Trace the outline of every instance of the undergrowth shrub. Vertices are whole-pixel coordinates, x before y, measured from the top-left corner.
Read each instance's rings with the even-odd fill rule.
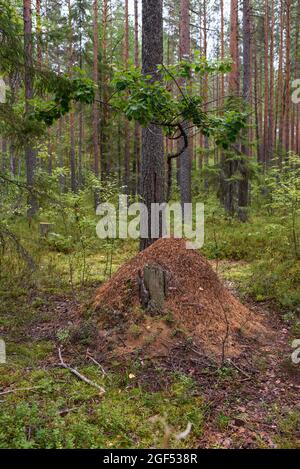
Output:
[[[289,219],[290,215],[283,198],[283,190],[274,188],[274,195],[272,201],[270,193],[267,198],[261,195],[260,186],[253,187],[253,204],[248,223],[243,223],[236,219],[228,217],[213,197],[208,198],[205,205],[205,242],[201,252],[209,258],[214,259],[233,261],[246,261],[249,265],[250,272],[245,275],[241,274],[239,285],[242,293],[249,294],[259,301],[268,300],[274,300],[286,309],[296,310],[300,305],[300,264],[295,243],[300,231],[300,223],[299,216]],[[268,175],[266,179],[268,184],[273,175]],[[293,176],[289,184],[293,187]],[[290,189],[293,195],[294,189]]]
[[[252,274],[249,282],[245,290],[250,294],[251,294],[258,300],[262,301],[267,299],[271,299],[275,300],[285,307],[295,310],[300,307],[300,262],[292,260],[279,260],[271,257],[253,263],[252,268]]]

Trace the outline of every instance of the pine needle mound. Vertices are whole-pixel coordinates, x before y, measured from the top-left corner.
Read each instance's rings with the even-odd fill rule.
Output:
[[[266,336],[267,330],[258,314],[242,305],[224,286],[208,262],[198,251],[186,249],[185,241],[181,239],[164,239],[159,240],[125,264],[115,273],[111,279],[101,286],[97,292],[94,303],[100,319],[100,336],[111,351],[118,355],[139,351],[143,351],[150,356],[168,354],[179,340],[185,340],[187,344],[194,344],[209,356],[220,357],[225,353],[227,357],[240,355],[247,345],[259,342],[261,338]],[[146,265],[160,266],[166,273],[167,281],[166,298],[163,313],[154,316],[141,308],[138,285],[138,274]]]

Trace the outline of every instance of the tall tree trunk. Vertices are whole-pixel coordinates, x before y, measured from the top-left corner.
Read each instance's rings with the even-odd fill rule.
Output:
[[[237,95],[239,91],[239,65],[238,42],[238,0],[231,0],[230,17],[230,54],[232,61],[232,68],[229,74],[229,94]]]
[[[63,131],[63,118],[62,116],[59,120],[58,124],[57,135],[57,140],[60,145],[59,150],[59,166],[62,171],[63,171],[65,165],[64,162],[64,155],[61,147]],[[65,192],[65,175],[61,174],[59,180],[60,178],[60,188],[61,192]]]
[[[75,140],[75,120],[74,111],[71,109],[69,117],[69,123],[70,145],[70,166],[71,188],[72,192],[77,192],[76,163]],[[69,35],[69,72],[71,75],[73,63],[73,39],[72,16],[71,18],[72,11],[71,0],[68,0],[68,11],[69,19],[68,17]]]
[[[51,175],[52,175],[53,169],[53,146],[51,142],[51,134],[52,133],[48,132],[48,138],[49,138],[47,147],[48,155],[48,174]]]
[[[134,131],[134,169],[133,167],[135,178],[135,193],[137,193],[139,187],[140,165],[140,125],[136,121]],[[138,7],[138,0],[134,0],[134,56],[135,66],[139,68],[139,31],[138,14],[139,16]]]
[[[107,67],[108,63],[107,54],[107,41],[108,19],[108,6],[109,8],[108,0],[103,0],[102,19],[102,43],[101,47],[102,61],[100,69],[101,75],[99,78],[99,82],[101,82],[101,98],[104,103],[108,103],[108,78]],[[100,119],[101,121],[100,142],[101,152],[101,177],[105,180],[110,172],[111,163],[110,152],[108,146],[109,142],[108,129],[108,109],[109,109],[107,105],[103,105]]]
[[[124,184],[126,193],[129,193],[130,175],[130,127],[129,122],[127,118],[125,118],[124,131]],[[124,64],[126,70],[128,68],[129,52],[129,25],[128,0],[125,0],[125,24],[124,47]]]
[[[31,0],[23,0],[23,9],[24,31],[24,74],[25,96],[25,112],[27,116],[31,113],[32,108],[30,101],[33,97],[33,67],[32,56],[33,52],[32,47],[32,23]],[[27,184],[31,192],[28,199],[28,203],[29,207],[28,212],[29,221],[36,213],[38,208],[37,199],[33,196],[32,191],[34,184],[34,179],[36,163],[36,152],[30,143],[27,143],[25,147],[25,154],[26,170]]]
[[[179,51],[179,56],[180,60],[190,60],[190,29],[189,0],[180,0],[180,28]],[[188,146],[180,156],[180,181],[181,203],[190,203],[192,198],[191,189],[191,155],[190,146]],[[188,122],[184,122],[183,127],[188,135]],[[186,83],[182,80],[179,85],[185,88]],[[181,147],[184,142],[180,142]]]
[[[83,167],[82,169],[83,145],[84,129],[83,124],[83,104],[79,102],[78,111],[78,127],[79,131],[78,140],[78,185],[80,189],[83,185]],[[80,7],[79,30],[79,67],[81,71],[83,68],[83,43],[82,45],[83,39],[83,20],[82,15],[83,13]]]
[[[11,174],[15,177],[17,174],[17,169],[18,159],[16,155],[15,149],[12,143],[10,145],[10,168]]]
[[[251,75],[251,7],[250,0],[243,0],[243,97],[245,102],[250,106],[251,98],[251,88],[252,84]],[[248,200],[249,182],[248,177],[247,162],[242,159],[240,163],[241,177],[242,178],[239,183],[238,196],[238,204],[240,208],[245,208],[248,204]],[[249,130],[247,129],[245,133],[246,144],[243,144],[241,150],[245,158],[249,159],[250,154],[249,147]],[[244,209],[239,211],[241,221],[245,221],[247,217]]]
[[[275,17],[275,0],[272,0],[271,5],[271,15],[270,38],[270,80],[269,87],[270,91],[269,98],[269,116],[268,139],[268,154],[269,156],[268,161],[269,164],[273,158],[275,133],[274,128],[274,39]]]
[[[142,130],[142,150],[141,173],[141,197],[142,201],[146,206],[149,213],[145,216],[141,216],[141,232],[148,230],[148,238],[141,238],[140,249],[143,250],[155,241],[150,231],[151,227],[151,203],[163,203],[165,200],[165,171],[162,129],[152,124],[147,128]],[[151,74],[153,80],[159,80],[160,76],[157,70],[157,66],[163,63],[163,29],[162,0],[143,0],[142,5],[142,68],[145,75]],[[161,238],[162,232],[162,225],[160,222],[157,236]]]
[[[94,0],[93,7],[93,79],[97,87],[95,93],[95,99],[93,104],[92,117],[93,155],[93,163],[95,176],[99,178],[99,107],[99,91],[98,87],[99,83],[98,61],[99,47],[99,36],[98,13],[98,0]]]
[[[238,42],[238,0],[231,0],[230,19],[230,53],[232,61],[232,66],[230,74],[229,72],[228,91],[231,96],[237,96],[239,92],[239,65]],[[224,194],[223,198],[224,202],[225,210],[232,216],[235,210],[235,199],[236,185],[232,178],[236,170],[236,161],[232,159],[230,155],[224,155],[223,161],[224,181],[224,188],[223,190]]]
[[[291,78],[291,0],[285,0],[286,14],[286,50],[285,73],[285,93],[284,100],[285,98],[284,121],[283,137],[284,147],[285,153],[287,154],[290,148],[290,127],[291,91],[291,86],[290,82]]]
[[[36,38],[37,50],[37,61],[40,68],[42,64],[42,49],[41,45],[42,43],[41,16],[41,0],[36,0],[36,32],[37,40]]]
[[[82,103],[79,104],[78,117],[78,127],[79,131],[78,138],[78,184],[79,188],[82,188],[84,182],[83,179],[83,143],[84,135],[83,114],[83,107]]]
[[[254,105],[255,121],[255,125],[257,152],[257,162],[262,162],[263,157],[262,157],[261,134],[260,129],[261,131],[260,120],[260,115],[259,108],[260,110],[259,95],[259,76],[258,72],[259,66],[258,68],[257,46],[255,42],[254,59]]]
[[[203,3],[203,53],[205,58],[207,59],[207,4],[207,0],[204,0]],[[207,103],[208,99],[208,75],[205,73],[203,83],[203,88],[204,110],[207,111],[208,107]],[[204,158],[205,163],[208,167],[209,163],[209,140],[207,136],[204,136],[204,147],[205,149]],[[204,182],[204,189],[208,191],[208,180],[205,175]]]
[[[278,77],[277,87],[276,104],[276,119],[275,128],[278,124],[278,140],[277,151],[279,156],[280,163],[282,159],[283,133],[284,106],[283,74],[283,60],[284,38],[284,23],[285,25],[284,16],[284,0],[281,0],[280,5],[280,39],[279,54]]]
[[[225,201],[225,189],[226,185],[224,180],[225,176],[225,173],[223,169],[225,160],[225,156],[222,151],[220,157],[221,166],[221,170],[219,180],[219,193],[218,195],[221,203],[224,205]],[[225,56],[224,37],[224,0],[220,0],[220,50],[221,60],[224,60]],[[224,104],[225,92],[225,79],[224,74],[221,74],[220,93],[220,104],[221,108]]]
[[[300,49],[299,41],[300,39],[300,0],[298,0],[296,14],[296,40],[295,63],[295,77],[298,78],[300,73],[300,53],[299,55]],[[295,138],[294,151],[299,154],[300,154],[300,105],[298,104],[293,106],[296,107],[295,114],[295,126],[296,124],[295,133]]]
[[[1,168],[2,172],[6,172],[7,162],[7,141],[5,137],[1,137],[0,139],[1,143]]]
[[[268,143],[268,139],[269,131],[268,133],[269,123],[269,63],[269,7],[268,0],[265,0],[264,30],[264,142],[263,146],[264,150],[264,165],[267,166],[269,159]]]
[[[221,60],[224,60],[225,55],[224,50],[224,0],[220,0],[220,44],[221,56]],[[225,92],[224,74],[221,74],[221,79],[220,100],[221,105],[223,104]]]
[[[71,184],[71,188],[72,192],[76,192],[77,190],[76,166],[76,162],[75,141],[75,119],[74,112],[72,111],[70,112],[69,121],[70,143],[70,168]]]

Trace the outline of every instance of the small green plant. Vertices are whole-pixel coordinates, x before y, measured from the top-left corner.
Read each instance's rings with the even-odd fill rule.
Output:
[[[59,342],[63,344],[68,342],[70,338],[70,330],[68,329],[60,329],[56,334],[56,336]]]
[[[176,321],[172,312],[170,311],[168,311],[163,317],[163,319],[166,323],[167,325],[172,326],[176,323]]]
[[[226,415],[222,412],[221,412],[217,415],[216,420],[216,421],[218,428],[222,431],[223,431],[227,429],[229,425],[231,420],[229,416]]]
[[[132,324],[129,329],[129,333],[135,338],[137,338],[142,334],[142,330],[140,326],[136,324]]]
[[[300,447],[298,435],[299,434],[300,416],[300,412],[298,410],[290,411],[285,417],[279,416],[279,433],[276,438],[279,448],[290,449],[299,449]]]
[[[294,255],[298,259],[300,258],[299,241],[299,228],[297,223],[299,219],[300,211],[300,171],[299,156],[293,153],[289,153],[287,158],[282,163],[282,168],[276,167],[272,168],[266,180],[266,185],[269,195],[269,200],[267,206],[281,216],[282,223],[289,232]]]

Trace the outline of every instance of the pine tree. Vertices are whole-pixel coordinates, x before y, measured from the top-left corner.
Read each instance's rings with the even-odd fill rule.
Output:
[[[130,128],[128,119],[125,118],[124,125],[124,184],[127,194],[129,190],[130,176]],[[129,25],[128,0],[125,0],[125,21],[124,48],[124,65],[125,69],[128,69],[129,53]]]
[[[251,7],[250,0],[243,0],[243,99],[250,109],[251,99],[252,84],[251,73]],[[248,162],[242,159],[240,163],[241,179],[239,183],[238,194],[238,204],[241,209],[248,206],[248,198],[249,184],[247,166]],[[245,158],[249,160],[250,153],[249,148],[249,132],[246,132],[244,138],[246,139],[246,143],[242,145],[241,151]],[[241,218],[244,222],[246,219],[246,214],[243,210],[239,212]]]
[[[25,113],[28,117],[32,110],[30,102],[33,98],[33,56],[32,33],[32,19],[31,0],[23,0],[24,39],[24,76],[25,98]],[[32,190],[34,185],[36,162],[36,153],[31,143],[26,143],[25,150],[26,174],[28,187],[31,189],[28,201],[29,208],[28,211],[28,215],[29,221],[36,214],[38,207],[36,199],[32,194]]]
[[[189,4],[189,0],[180,0],[180,29],[179,52],[179,56],[180,60],[190,60],[190,27]],[[190,146],[188,146],[179,157],[180,159],[179,163],[180,167],[180,175],[179,179],[180,183],[181,200],[182,204],[191,202],[192,197],[191,190],[191,155]],[[188,84],[182,80],[179,85],[184,89],[188,89]],[[184,121],[183,126],[186,133],[188,134],[189,123]],[[182,140],[179,145],[183,145]]]
[[[158,232],[155,237],[148,230],[151,228],[151,203],[163,203],[165,200],[165,167],[162,129],[151,123],[147,128],[143,128],[142,133],[141,185],[141,198],[148,210],[148,215],[141,215],[141,233],[148,232],[148,237],[141,238],[140,249],[143,250],[154,242],[155,238],[162,236],[162,224],[159,222]],[[145,75],[152,74],[152,80],[159,80],[160,76],[157,70],[157,66],[163,62],[163,29],[162,0],[144,0],[142,4],[142,70]]]
[[[134,193],[138,193],[139,184],[140,164],[140,125],[136,121],[134,129],[134,155],[133,174],[135,178],[134,189]],[[138,7],[138,0],[134,0],[134,62],[136,67],[139,67],[140,63],[139,58],[139,31],[138,14],[139,16]]]
[[[99,91],[98,86],[99,82],[98,71],[99,63],[98,65],[99,45],[99,36],[98,13],[98,0],[94,0],[93,5],[93,80],[97,86],[95,95],[95,99],[93,105],[92,129],[93,149],[94,172],[97,178],[99,175],[99,112],[98,108],[99,102]]]

